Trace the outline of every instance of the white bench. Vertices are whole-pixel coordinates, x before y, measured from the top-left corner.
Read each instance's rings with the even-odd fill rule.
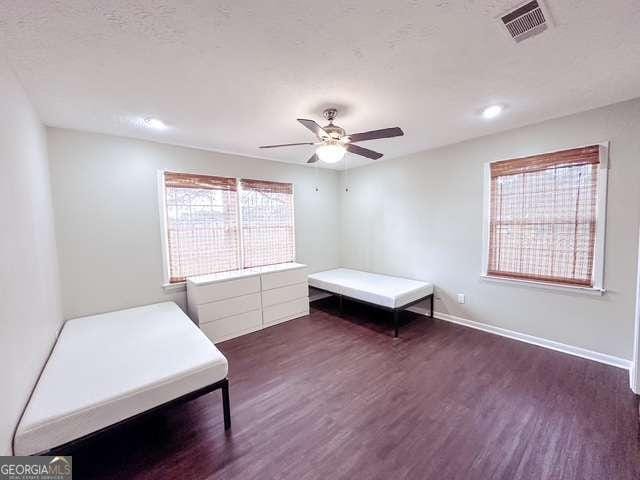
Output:
[[[311,287],[334,294],[339,297],[341,312],[343,297],[382,308],[393,312],[394,322],[394,336],[398,337],[398,320],[399,312],[422,301],[430,299],[430,315],[433,316],[433,285],[425,282],[403,278],[343,268],[314,273],[308,276],[308,282]]]
[[[196,397],[217,389],[222,389],[225,430],[230,427],[230,415],[227,378],[228,366],[226,358],[182,311],[174,302],[169,302],[70,320],[65,323],[18,426],[14,440],[14,455],[24,455],[65,450],[77,443],[140,416]]]

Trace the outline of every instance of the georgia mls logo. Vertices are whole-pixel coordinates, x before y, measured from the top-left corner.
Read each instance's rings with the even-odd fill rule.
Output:
[[[52,475],[71,475],[71,465],[69,461],[65,457],[61,456],[56,456],[49,462],[47,474]]]
[[[0,480],[68,480],[72,479],[72,470],[71,457],[59,456],[35,456],[31,457],[0,457]]]

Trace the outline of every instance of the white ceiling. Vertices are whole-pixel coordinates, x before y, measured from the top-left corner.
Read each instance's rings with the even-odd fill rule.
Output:
[[[336,105],[340,110],[337,122],[351,133],[397,125],[404,129],[405,137],[362,143],[390,158],[640,96],[640,0],[546,0],[556,27],[517,45],[499,28],[496,17],[519,0],[372,0],[330,1],[96,0],[20,1],[0,0],[0,27],[8,56],[46,125],[129,136],[303,164],[312,152],[310,147],[263,151],[257,145],[313,140],[311,134],[294,120],[300,116],[319,120],[323,107]],[[480,109],[495,102],[507,105],[506,113],[492,122],[479,117]],[[172,127],[162,133],[145,129],[137,119],[150,116],[160,118]],[[348,167],[370,162],[348,154]]]

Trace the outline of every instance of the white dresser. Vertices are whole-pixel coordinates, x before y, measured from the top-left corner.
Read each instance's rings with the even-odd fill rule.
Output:
[[[263,267],[187,278],[188,314],[214,343],[243,335],[273,325],[309,314],[309,306],[307,276],[307,266],[299,263],[288,263]]]

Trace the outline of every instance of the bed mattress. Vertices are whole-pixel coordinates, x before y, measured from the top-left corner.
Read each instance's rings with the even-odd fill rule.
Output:
[[[309,275],[308,280],[310,286],[331,292],[389,308],[400,308],[410,303],[433,293],[433,285],[425,282],[397,277],[366,272],[343,268],[338,268]]]
[[[70,320],[65,323],[18,427],[14,441],[15,455],[34,454],[68,442],[226,378],[228,369],[227,360],[175,303],[167,302],[142,307]]]

